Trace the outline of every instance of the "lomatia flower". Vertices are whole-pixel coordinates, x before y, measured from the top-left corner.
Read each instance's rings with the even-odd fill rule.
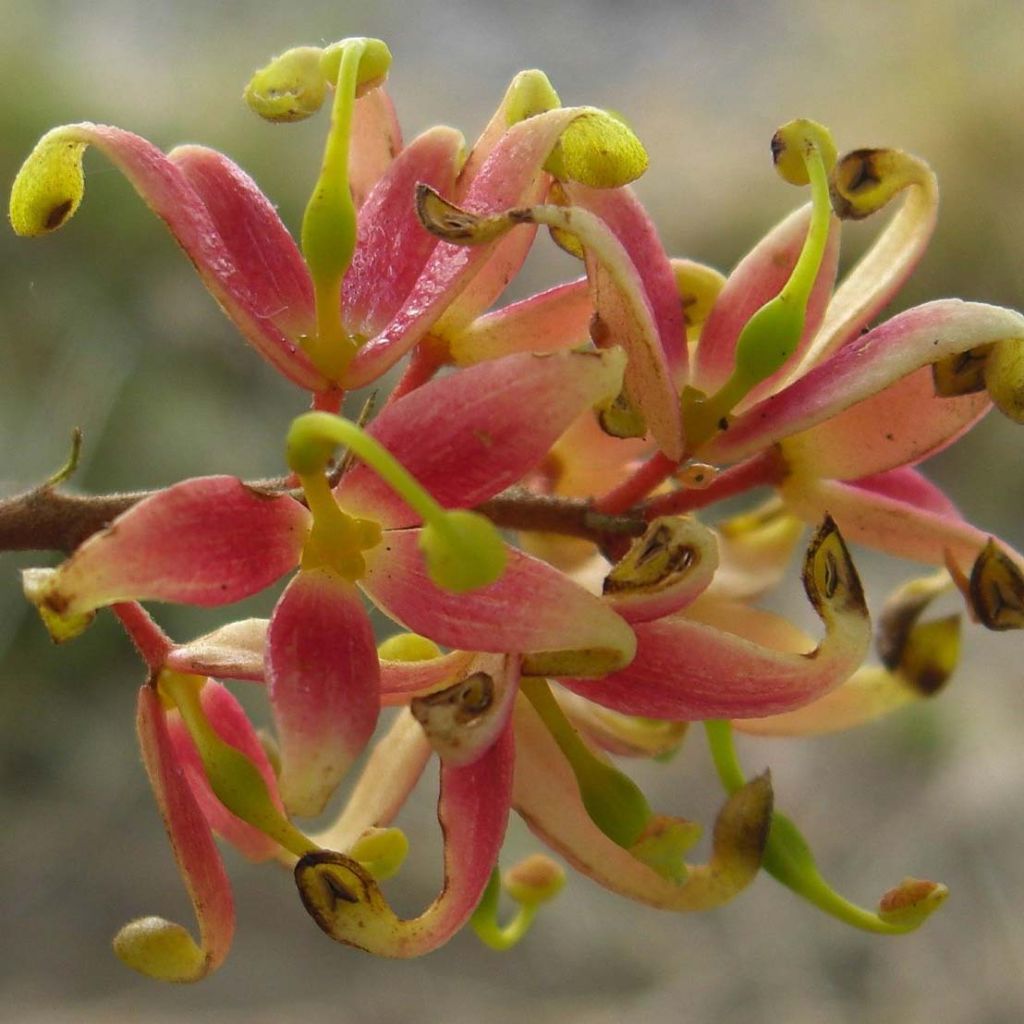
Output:
[[[28,570],[23,586],[57,641],[74,638],[99,608],[112,605],[148,665],[137,716],[144,761],[199,920],[199,940],[159,917],[132,922],[114,940],[121,959],[156,978],[195,981],[224,960],[235,921],[214,832],[252,858],[289,865],[305,908],[330,937],[380,955],[407,958],[434,950],[468,922],[495,949],[517,942],[564,875],[542,854],[501,875],[498,861],[510,809],[561,858],[615,892],[665,910],[704,910],[733,898],[763,868],[816,906],[858,927],[890,935],[916,929],[946,898],[942,884],[907,878],[870,912],[843,899],[823,879],[797,826],[777,810],[768,773],[746,779],[731,734],[800,735],[852,727],[940,689],[957,663],[959,620],[924,618],[935,597],[959,587],[973,616],[995,630],[1024,626],[1024,561],[965,520],[916,465],[966,432],[991,406],[1024,420],[1024,316],[960,299],[928,303],[871,326],[920,257],[934,224],[938,190],[926,164],[897,150],[856,150],[840,159],[828,131],[810,120],[791,121],[772,140],[772,157],[786,182],[810,188],[811,201],[768,234],[728,277],[689,259],[670,259],[630,183],[647,164],[642,147],[621,120],[591,107],[565,107],[541,72],[520,74],[468,156],[456,131],[435,127],[402,148],[384,81],[391,55],[379,40],[350,39],[331,47],[291,49],[254,76],[245,98],[272,122],[307,118],[331,96],[331,126],[297,246],[256,184],[222,154],[194,145],[164,153],[121,129],[85,124],[57,128],[41,141],[14,182],[10,219],[22,235],[59,228],[81,202],[83,148],[100,147],[163,219],[241,332],[289,379],[312,393],[314,409],[292,422],[284,483],[258,489],[228,476],[187,480],[143,498],[88,538],[58,568]],[[655,810],[614,758],[669,756],[695,721],[704,723],[714,768],[726,791],[707,864],[686,863],[701,826]],[[401,867],[409,842],[392,824],[432,754],[439,758],[444,880],[438,897],[417,917],[397,916],[380,885]],[[222,606],[263,590],[293,572],[269,619],[226,623],[190,643],[172,644],[136,601]],[[489,309],[521,265],[540,225],[585,267],[584,276],[499,309]],[[897,589],[876,621],[874,665],[869,604],[848,541],[940,568]],[[753,602],[783,579],[803,521],[815,526],[800,577],[825,633],[818,641]],[[898,195],[904,202],[887,229],[836,289],[841,220],[875,214]],[[409,354],[408,368],[380,414],[363,427],[335,415],[343,392],[374,381]],[[277,740],[268,750],[230,692],[217,679],[265,683]],[[366,750],[368,755],[334,823],[309,835],[292,818],[319,813]],[[762,505],[724,518],[697,512],[759,487],[775,491]],[[360,591],[402,628],[378,647]],[[498,923],[502,887],[520,907],[511,923]],[[398,709],[386,733],[372,742],[382,707]]]

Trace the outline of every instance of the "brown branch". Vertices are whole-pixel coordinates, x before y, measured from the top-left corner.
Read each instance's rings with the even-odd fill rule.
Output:
[[[105,528],[118,516],[156,491],[90,496],[69,494],[48,483],[23,494],[0,500],[0,551],[29,550],[53,550],[69,553],[91,535]],[[500,527],[553,533],[587,539],[604,547],[642,534],[646,526],[644,516],[637,514],[609,515],[597,513],[589,501],[536,495],[520,487],[511,489],[482,504],[477,509]],[[287,478],[254,482],[248,485],[266,491],[289,492]]]

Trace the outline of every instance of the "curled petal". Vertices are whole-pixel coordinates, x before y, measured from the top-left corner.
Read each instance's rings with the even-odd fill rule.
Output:
[[[758,871],[771,822],[772,804],[771,785],[766,775],[754,781],[727,801],[715,825],[712,855],[707,865],[688,865],[685,884],[672,882],[608,838],[594,823],[583,804],[572,768],[533,708],[522,700],[516,710],[517,760],[512,804],[534,833],[577,868],[611,891],[657,908],[678,911],[705,910],[726,902],[752,881]]]
[[[144,685],[139,694],[137,725],[143,758],[172,847],[199,924],[201,942],[197,945],[184,927],[158,917],[146,917],[127,924],[114,939],[114,950],[124,963],[143,974],[165,981],[188,982],[200,980],[221,965],[231,945],[235,921],[230,886],[210,830],[176,759],[159,699],[154,689]]]
[[[293,814],[318,814],[351,764],[372,736],[379,712],[379,669],[372,627],[356,588],[331,569],[302,570],[286,588],[272,614],[267,636],[266,674],[269,696],[280,746],[282,765],[280,784],[285,804]]]
[[[268,202],[245,175],[224,161],[206,168],[213,176],[206,187],[214,206],[212,212],[180,166],[142,138],[111,126],[82,123],[54,129],[41,140],[20,171],[12,192],[11,220],[18,234],[37,234],[56,229],[74,214],[84,191],[81,158],[87,145],[95,145],[127,178],[150,208],[162,218],[196,267],[206,287],[247,338],[280,372],[302,387],[319,390],[328,384],[291,339],[278,327],[281,294],[296,295],[294,284],[286,285],[259,269],[251,280],[249,272],[260,264],[237,241],[249,232],[256,236],[266,229],[290,251],[284,230]],[[270,259],[290,278],[298,271],[291,256],[273,254]],[[228,206],[235,211],[229,222],[218,219]],[[222,223],[230,227],[230,238],[226,241],[219,228]],[[257,250],[272,251],[258,241]],[[242,256],[246,263],[240,267],[235,256]]]
[[[925,250],[935,227],[938,203],[937,179],[925,163],[907,154],[883,150],[858,150],[843,157],[833,170],[833,204],[840,216],[864,216],[880,208],[900,191],[904,192],[904,203],[866,254],[842,281],[831,300],[823,323],[800,365],[793,367],[793,378],[799,376],[809,367],[823,361],[875,318],[908,278]],[[867,194],[857,199],[850,187],[859,182]]]
[[[969,574],[977,557],[989,540],[989,535],[952,512],[947,498],[945,505],[927,504],[910,495],[922,492],[920,487],[908,493],[902,486],[895,490],[881,488],[893,474],[873,478],[870,489],[849,483],[809,479],[787,481],[780,490],[788,508],[795,514],[808,521],[815,521],[827,509],[850,540],[904,559],[935,565],[951,564],[964,574]],[[1014,552],[1013,557],[1018,565],[1024,565],[1024,557]]]
[[[921,367],[991,342],[1024,337],[1024,315],[995,306],[950,299],[924,304],[900,314],[866,334],[855,339],[792,384],[745,411],[702,450],[702,456],[714,462],[740,460],[773,443],[817,425],[884,390]]]
[[[442,688],[443,684],[453,682],[469,673],[469,666],[475,656],[473,652],[457,650],[436,657],[417,661],[393,660],[381,657],[380,661],[381,683],[381,701],[383,705],[406,705],[411,697],[420,696]]]
[[[496,863],[505,830],[511,796],[514,748],[510,726],[480,759],[464,767],[442,765],[438,817],[444,837],[444,883],[441,893],[423,913],[412,919],[400,919],[388,904],[376,881],[360,864],[344,855],[322,852],[305,855],[295,867],[295,879],[305,906],[320,928],[337,941],[386,957],[407,958],[423,955],[446,943],[467,921],[482,896]]]
[[[798,472],[836,479],[856,479],[924,460],[951,444],[975,424],[991,407],[991,399],[984,392],[949,398],[936,398],[930,369],[922,368],[865,400],[803,432],[787,438],[783,443],[784,458]]]
[[[338,819],[322,832],[311,838],[324,849],[347,851],[370,828],[387,826],[395,817],[419,779],[432,751],[420,725],[406,708],[398,712],[388,731],[374,746]]]
[[[683,608],[697,598],[710,584],[718,567],[718,553],[714,534],[693,517],[661,517],[651,522],[644,536],[635,541],[628,552],[611,570],[605,578],[602,590],[607,602],[630,623],[660,618]]]
[[[58,615],[77,615],[118,601],[150,599],[209,606],[233,602],[262,590],[296,564],[308,531],[309,511],[290,497],[262,493],[229,476],[190,479],[158,492],[136,504],[105,529],[86,540],[49,580],[39,599]]]
[[[437,127],[426,132],[411,142],[394,161],[366,198],[359,211],[356,249],[343,283],[342,299],[346,329],[371,337],[394,316],[411,290],[438,241],[421,226],[416,213],[414,198],[417,183],[424,182],[445,193],[450,192],[454,182],[462,139],[461,134],[451,128]]]
[[[276,856],[281,852],[277,842],[227,809],[216,797],[206,776],[200,755],[179,713],[175,710],[167,715],[167,726],[177,760],[185,772],[194,795],[211,828],[231,843],[247,858],[259,862]],[[225,687],[208,680],[200,695],[203,711],[220,738],[241,752],[256,766],[263,778],[274,805],[283,812],[283,804],[278,794],[277,779],[263,747],[242,707]]]
[[[264,657],[268,619],[251,618],[228,624],[190,642],[174,646],[167,656],[164,663],[168,669],[186,674],[262,682],[264,678]]]
[[[586,277],[555,287],[477,318],[447,339],[451,358],[456,365],[465,366],[519,352],[549,352],[579,346],[589,339],[588,331],[593,311]]]
[[[525,653],[531,674],[561,674],[596,675],[628,663],[634,651],[633,631],[603,601],[581,588],[557,570],[514,549],[509,549],[507,567],[498,582],[460,595],[439,588],[430,581],[418,545],[419,530],[388,531],[382,545],[368,553],[368,572],[361,584],[373,602],[406,627],[449,647],[481,651]]]
[[[770,648],[680,615],[634,625],[638,643],[637,654],[630,667],[597,680],[582,682],[563,680],[566,686],[594,701],[624,713],[679,720],[695,720],[719,717],[758,717],[800,707],[848,679],[862,661],[870,645],[870,624],[859,579],[835,524],[827,519],[809,547],[804,569],[804,584],[811,603],[826,627],[826,636],[813,652],[798,653]]]
[[[470,667],[470,672],[451,686],[411,700],[410,711],[423,729],[428,741],[444,763],[450,765],[468,765],[479,759],[504,731],[518,691],[520,667],[518,656],[479,655]]]
[[[692,385],[709,395],[721,387],[733,372],[736,356],[736,343],[744,326],[765,303],[777,296],[787,282],[800,255],[809,228],[812,207],[808,204],[795,211],[768,233],[729,275],[702,329],[693,367]],[[839,220],[832,218],[827,246],[808,303],[803,331],[793,361],[768,380],[775,380],[793,365],[813,339],[824,316],[836,274],[840,237]]]
[[[402,148],[401,132],[391,99],[383,87],[367,89],[357,97],[353,108],[349,142],[348,179],[357,208],[361,207],[373,188],[384,175],[393,160]]]
[[[373,423],[368,432],[399,459],[414,477],[445,507],[468,507],[482,502],[516,482],[537,465],[578,414],[602,398],[615,393],[621,382],[623,359],[620,351],[595,354],[563,352],[545,356],[518,354],[467,369],[429,382],[389,406]],[[345,474],[335,493],[344,508],[391,527],[418,524],[419,516],[369,467],[360,463]]]

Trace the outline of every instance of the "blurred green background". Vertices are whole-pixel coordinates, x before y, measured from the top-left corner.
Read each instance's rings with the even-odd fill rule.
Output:
[[[302,912],[287,874],[229,859],[240,913],[235,949],[222,972],[195,988],[158,987],[120,967],[108,940],[127,918],[156,912],[193,926],[134,747],[134,695],[142,670],[108,615],[69,649],[52,648],[21,599],[16,570],[45,558],[1,555],[0,597],[0,1019],[14,1021],[549,1021],[836,1022],[940,1020],[949,1024],[1011,1024],[1024,1015],[1024,768],[1021,637],[966,630],[964,665],[940,700],[859,732],[827,740],[743,744],[749,769],[772,765],[779,803],[803,824],[825,872],[844,892],[869,904],[907,873],[947,881],[954,895],[920,934],[894,941],[847,931],[764,879],[723,911],[683,919],[632,906],[577,877],[520,949],[501,957],[482,949],[468,932],[425,961],[388,964],[331,944]],[[437,121],[457,125],[471,141],[519,68],[544,67],[567,103],[590,103],[622,111],[648,146],[652,167],[636,187],[653,212],[669,250],[727,269],[801,197],[772,173],[767,144],[776,126],[798,115],[830,124],[841,149],[892,144],[924,156],[938,172],[944,201],[934,245],[895,308],[946,295],[1023,306],[1024,8],[1017,2],[677,2],[430,0],[426,3],[256,2],[1,2],[0,179],[6,188],[34,141],[52,125],[86,119],[119,124],[167,148],[185,140],[220,147],[251,172],[294,228],[315,173],[324,123],[274,128],[252,118],[239,99],[249,73],[280,49],[358,34],[385,37],[396,56],[390,84],[408,138]],[[159,223],[99,156],[87,157],[87,198],[73,223],[53,237],[29,242],[0,230],[0,494],[27,488],[63,463],[72,427],[85,429],[85,458],[74,485],[88,491],[157,486],[215,470],[250,477],[280,473],[283,433],[303,398],[241,343]],[[994,415],[930,469],[976,523],[1024,546],[1021,434]],[[708,821],[719,800],[698,733],[675,762],[637,771],[659,808]],[[409,914],[432,899],[439,878],[431,780],[402,822],[415,843],[399,904]],[[544,240],[513,296],[578,271]],[[181,637],[238,614],[159,609],[160,621]],[[904,569],[863,557],[875,602]],[[871,223],[847,233],[847,265],[879,227]],[[509,841],[519,854],[537,846],[517,824]],[[266,612],[273,594],[247,607]]]

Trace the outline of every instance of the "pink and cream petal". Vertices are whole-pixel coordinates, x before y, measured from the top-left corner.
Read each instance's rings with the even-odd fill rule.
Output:
[[[342,855],[325,852],[306,855],[296,864],[295,877],[305,907],[320,927],[335,940],[381,956],[405,959],[423,955],[443,945],[466,923],[481,898],[497,862],[506,827],[512,792],[514,746],[510,722],[499,739],[476,761],[463,767],[442,765],[438,817],[444,839],[444,884],[438,897],[417,917],[403,920],[394,913],[373,877],[358,863]]]
[[[534,231],[528,228],[519,233],[521,237],[470,247],[443,242],[437,245],[405,303],[389,324],[359,351],[342,382],[348,388],[358,388],[379,377],[430,331],[442,315],[450,311],[447,332],[454,333],[490,306],[524,259]],[[543,200],[552,179],[542,168],[567,126],[588,112],[579,108],[564,108],[543,113],[508,128],[473,178],[460,201],[471,211],[483,213],[531,205]],[[478,274],[483,274],[480,285],[470,287]]]
[[[719,294],[702,330],[695,356],[691,385],[709,394],[718,390],[731,375],[735,364],[735,346],[743,328],[755,312],[780,292],[788,280],[802,250],[811,217],[811,207],[809,203],[792,213],[771,231],[733,270]],[[795,362],[811,343],[823,319],[835,279],[838,261],[840,222],[832,217],[828,242],[806,311],[804,329],[796,352],[791,358]],[[783,375],[784,369],[768,381]]]
[[[398,713],[387,732],[374,745],[339,817],[322,832],[313,835],[311,839],[324,849],[347,851],[368,828],[388,826],[397,815],[420,778],[432,751],[420,725],[405,707]]]
[[[809,479],[791,479],[784,484],[781,491],[788,508],[806,521],[815,521],[826,508],[850,540],[901,558],[933,565],[954,564],[964,575],[969,575],[975,561],[990,538],[989,534],[957,516],[914,504],[876,489],[870,489],[843,482]],[[1024,556],[1007,549],[1018,566],[1024,566]]]
[[[78,614],[119,601],[152,600],[212,606],[233,602],[264,589],[296,564],[308,532],[309,512],[291,497],[260,492],[229,476],[190,479],[147,497],[83,543],[50,579],[43,599],[52,610],[62,615]]]
[[[793,365],[791,379],[801,376],[811,367],[824,361],[876,318],[909,277],[923,254],[935,227],[938,204],[937,179],[925,165],[915,161],[920,172],[918,182],[906,190],[903,204],[869,250],[840,283],[831,300],[823,322],[801,362]]]
[[[315,815],[321,811],[350,766],[372,737],[379,713],[379,667],[372,627],[356,587],[332,570],[321,568],[300,571],[284,591],[272,614],[267,635],[266,674],[268,693],[281,755],[280,789],[286,807],[292,814]]]
[[[992,407],[988,393],[983,392],[948,398],[936,397],[930,368],[922,368],[865,400],[803,432],[788,438],[783,442],[783,456],[796,472],[834,479],[851,480],[921,461],[950,445],[974,425]]]
[[[518,352],[551,352],[578,346],[589,341],[589,328],[593,310],[586,277],[552,287],[552,288],[479,317],[446,339],[452,362],[459,366],[466,366]]]
[[[660,332],[659,314],[667,331],[672,318],[653,307],[643,278],[620,241],[600,217],[581,207],[539,206],[529,211],[530,220],[573,235],[584,248],[592,302],[596,311],[590,331],[598,347],[621,346],[628,355],[624,384],[630,401],[643,415],[649,433],[669,459],[681,458],[683,450],[682,424],[678,394],[673,373]],[[673,305],[679,311],[681,336],[681,305],[676,292]],[[640,253],[645,262],[650,262],[648,253]],[[674,365],[681,366],[681,356]]]
[[[167,981],[196,982],[218,968],[229,951],[235,927],[234,905],[227,877],[209,827],[176,758],[159,698],[153,688],[144,685],[139,694],[137,725],[143,759],[178,866],[199,923],[200,939],[198,945],[184,927],[156,916],[138,919],[123,927],[114,939],[114,950],[124,963],[145,975]]]
[[[650,719],[622,714],[594,703],[576,694],[559,687],[553,691],[559,705],[575,728],[600,749],[617,756],[655,758],[671,754],[678,749],[689,727],[689,723]]]
[[[259,319],[270,324],[292,340],[315,331],[315,312],[311,279],[302,255],[274,207],[249,175],[220,152],[197,145],[182,145],[171,151],[167,156],[199,195],[225,247],[251,293],[263,311]]]
[[[665,251],[655,226],[631,187],[625,186],[615,189],[596,189],[576,183],[568,183],[563,187],[571,202],[591,212],[607,225],[625,251],[640,277],[655,322],[660,345],[673,380],[678,387],[686,380],[688,357],[683,309],[674,269]]]
[[[1024,316],[1012,310],[954,299],[926,303],[900,314],[867,333],[851,341],[797,381],[742,413],[701,451],[702,457],[716,463],[739,461],[776,442],[808,430],[884,390],[924,366],[995,341],[1024,338]]]
[[[426,183],[445,195],[450,193],[454,183],[462,142],[462,135],[451,128],[437,127],[429,130],[412,141],[393,162],[369,194],[359,210],[356,250],[343,282],[342,302],[346,329],[371,338],[392,319],[415,284],[438,240],[424,228],[417,217],[415,199],[417,183]]]
[[[860,666],[870,646],[871,628],[859,579],[835,525],[827,521],[811,543],[804,568],[804,583],[814,609],[825,624],[826,636],[813,651],[796,653],[764,645],[680,615],[634,625],[638,651],[630,667],[595,681],[562,680],[569,689],[605,706],[627,714],[677,720],[758,717],[790,710],[812,701],[842,683]]]
[[[633,631],[602,600],[584,590],[553,567],[509,547],[506,569],[497,582],[459,595],[440,588],[430,580],[419,547],[419,530],[387,532],[382,545],[368,553],[368,572],[361,585],[376,606],[409,629],[449,647],[495,653],[520,652],[526,655],[531,674],[595,675],[629,663],[634,649]]]
[[[176,645],[167,653],[165,664],[168,669],[186,674],[259,682],[264,681],[264,662],[268,619],[250,618],[228,624],[187,643]]]
[[[667,879],[607,837],[592,821],[584,806],[572,768],[533,708],[521,700],[515,714],[517,751],[513,806],[533,832],[576,868],[613,892],[660,909],[682,912],[709,909],[727,902],[749,884],[758,872],[771,821],[772,803],[770,785],[764,777],[746,786],[728,801],[716,822],[712,855],[707,865],[688,865],[688,879],[681,885]]]
[[[593,353],[562,352],[544,356],[519,354],[486,363],[429,382],[389,406],[370,426],[369,433],[390,451],[444,507],[471,507],[517,482],[538,464],[581,411],[617,391],[621,381],[623,359],[621,352]],[[341,506],[354,514],[369,517],[386,526],[410,526],[420,519],[371,468],[359,463],[345,475],[335,492]]]
[[[377,87],[368,90],[356,99],[353,109],[349,146],[348,175],[349,183],[357,209],[361,207],[374,187],[384,175],[402,147],[401,132],[392,101],[383,87]]]
[[[214,794],[205,772],[199,752],[179,713],[173,709],[167,716],[167,726],[177,762],[182,766],[196,799],[210,827],[242,853],[248,859],[258,863],[277,856],[281,853],[277,842],[227,809]],[[258,769],[278,810],[283,811],[283,804],[279,797],[276,776],[259,739],[241,706],[228,690],[209,680],[201,691],[200,698],[204,714],[222,740],[243,753]]]

